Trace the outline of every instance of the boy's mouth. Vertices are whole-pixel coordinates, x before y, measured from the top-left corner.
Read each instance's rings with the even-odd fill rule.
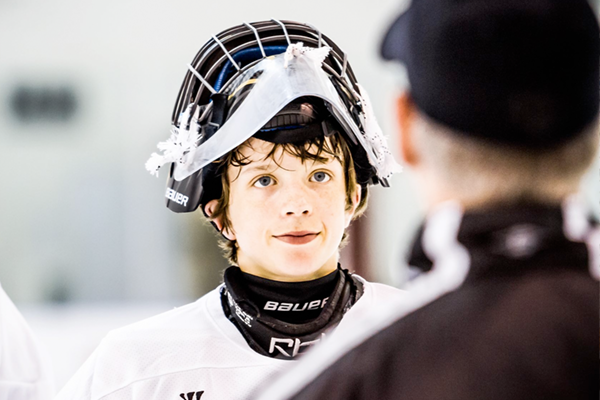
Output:
[[[290,232],[280,235],[275,235],[274,237],[284,242],[291,244],[299,245],[308,243],[314,240],[319,234],[319,232],[301,231],[293,231],[295,232]]]

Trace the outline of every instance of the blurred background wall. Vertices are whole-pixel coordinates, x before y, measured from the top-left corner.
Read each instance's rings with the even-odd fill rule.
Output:
[[[406,84],[402,68],[379,61],[378,48],[381,35],[407,2],[403,0],[338,1],[306,0],[296,3],[271,0],[244,1],[68,0],[0,0],[0,165],[3,172],[0,201],[0,284],[23,312],[49,352],[55,367],[57,384],[60,388],[96,345],[107,330],[189,302],[216,286],[226,263],[221,256],[212,227],[203,222],[200,214],[173,214],[164,207],[165,170],[157,180],[145,171],[144,163],[158,142],[168,138],[172,107],[188,63],[210,35],[237,24],[272,18],[287,19],[313,23],[345,50],[361,84],[369,90],[378,117],[395,152],[394,98]],[[406,277],[401,259],[422,216],[408,170],[392,179],[392,189],[372,188],[369,209],[344,256],[345,262],[368,275],[371,279],[400,286]],[[600,187],[596,166],[585,181],[585,193],[597,211]],[[357,247],[361,249],[360,267],[355,257]]]

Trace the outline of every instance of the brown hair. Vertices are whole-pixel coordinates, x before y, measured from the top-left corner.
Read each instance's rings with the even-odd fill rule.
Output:
[[[278,165],[275,155],[280,148],[284,152],[299,158],[303,163],[307,161],[326,162],[332,156],[342,164],[345,177],[346,199],[346,210],[350,210],[354,204],[352,200],[356,192],[357,181],[353,158],[349,146],[340,133],[327,137],[320,136],[301,143],[273,143],[273,147],[263,160],[270,158]],[[221,232],[233,229],[229,216],[230,177],[227,172],[230,165],[239,167],[250,164],[248,157],[243,156],[241,150],[245,147],[252,147],[249,139],[230,152],[218,161],[218,171],[222,171],[221,176],[222,189],[220,198],[212,214],[209,219],[221,218],[222,224]],[[225,252],[226,257],[232,265],[237,265],[237,244],[235,240],[222,240],[220,246]],[[357,218],[364,213],[367,203],[368,191],[366,184],[361,190],[361,199],[354,212],[353,219]],[[345,245],[348,236],[345,232],[339,247]]]

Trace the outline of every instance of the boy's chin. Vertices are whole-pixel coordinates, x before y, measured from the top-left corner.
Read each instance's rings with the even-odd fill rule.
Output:
[[[244,271],[273,280],[292,282],[313,280],[329,274],[337,268],[337,251],[331,254],[313,249],[302,249],[299,248],[285,251],[271,249],[266,251],[268,258],[264,258],[264,254],[256,255],[247,258],[243,256],[238,258],[239,264]]]

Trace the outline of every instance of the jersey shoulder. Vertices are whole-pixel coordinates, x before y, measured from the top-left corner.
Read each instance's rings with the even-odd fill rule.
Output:
[[[133,390],[130,386],[139,384],[147,385],[151,382],[163,382],[177,380],[177,376],[185,376],[218,369],[224,370],[252,366],[254,355],[247,345],[242,346],[231,339],[231,333],[223,330],[236,329],[226,318],[221,310],[219,287],[194,302],[127,326],[112,331],[105,337],[83,369],[74,379],[83,382],[90,399],[99,399],[112,393]],[[64,396],[64,399],[77,397]]]
[[[396,301],[404,301],[407,297],[409,293],[404,290],[402,290],[390,285],[374,282],[367,281],[359,275],[353,274],[352,277],[361,283],[363,287],[363,294],[357,302],[357,304],[362,301],[365,303],[370,303],[371,305],[375,305],[387,303],[392,303]]]
[[[351,308],[347,311],[342,320],[334,332],[337,338],[335,341],[342,343],[351,338],[358,337],[358,332],[363,332],[360,336],[368,334],[365,332],[374,332],[382,321],[387,325],[390,320],[388,316],[393,315],[398,305],[403,304],[408,300],[409,296],[408,292],[388,285],[368,281],[357,275],[353,274],[352,277],[361,283],[363,287],[363,291],[362,295]]]
[[[354,374],[350,377],[340,372],[351,370],[363,380],[362,387],[377,388],[380,377],[389,374],[384,392],[407,398],[435,398],[432,387],[454,398],[484,398],[541,398],[540,391],[548,390],[548,398],[560,391],[571,393],[560,398],[578,398],[572,393],[596,393],[598,389],[597,361],[598,285],[586,276],[576,277],[570,272],[554,272],[550,274],[530,274],[519,279],[507,279],[469,284],[446,294],[404,316],[374,330],[374,334],[356,342],[354,348],[338,359],[337,366],[322,375],[318,384],[327,391],[333,391],[356,382]],[[375,398],[388,398],[382,393],[375,391],[369,394]],[[541,383],[537,391],[533,390],[532,381]],[[444,376],[447,380],[440,381],[439,376]],[[494,385],[488,385],[492,376]]]

